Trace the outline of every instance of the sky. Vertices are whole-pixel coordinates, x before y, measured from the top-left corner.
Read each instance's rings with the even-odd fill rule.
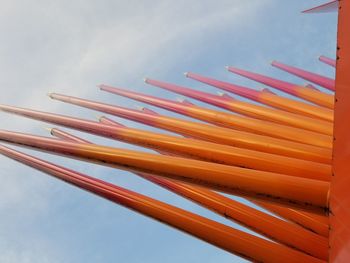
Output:
[[[298,84],[306,84],[302,81],[268,65],[273,59],[333,77],[334,69],[316,60],[320,54],[335,58],[336,14],[304,15],[300,11],[324,2],[316,0],[305,1],[255,0],[240,1],[236,0],[197,0],[111,1],[107,0],[95,1],[52,1],[0,0],[0,59],[0,103],[65,114],[94,120],[102,114],[51,100],[45,95],[52,91],[133,108],[146,105],[99,91],[96,85],[105,83],[171,99],[181,97],[145,84],[141,79],[148,77],[175,83],[214,93],[218,90],[185,78],[183,72],[190,71],[255,88],[262,88],[259,84],[234,75],[225,70],[226,65],[236,66],[291,81]],[[155,262],[246,262],[239,258],[204,242],[117,205],[0,156],[0,262],[11,263],[127,262],[132,263]],[[239,229],[243,228],[188,201],[126,172],[27,150],[22,150],[34,155],[102,179],[216,220]],[[0,113],[0,128],[48,136],[45,127],[53,127],[48,124]],[[73,131],[77,135],[101,144],[148,151],[134,146]],[[132,122],[114,118],[130,126],[154,131],[158,130]],[[167,111],[148,107],[168,115],[178,116]]]

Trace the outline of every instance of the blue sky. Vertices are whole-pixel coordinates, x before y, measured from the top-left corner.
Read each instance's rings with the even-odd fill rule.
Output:
[[[37,1],[1,0],[0,31],[2,38],[0,45],[0,103],[15,105],[93,119],[101,114],[50,100],[45,94],[53,91],[131,107],[142,104],[100,91],[95,86],[102,83],[120,86],[167,98],[175,98],[179,96],[142,83],[142,77],[150,77],[213,92],[218,90],[185,78],[182,72],[189,71],[205,74],[224,80],[257,88],[262,86],[227,72],[223,66],[232,65],[271,75],[301,84],[305,82],[268,65],[274,59],[330,76],[334,75],[334,69],[317,61],[318,55],[335,56],[336,14],[304,15],[299,11],[323,2],[298,0],[290,1],[267,0],[175,1],[65,1]],[[155,262],[245,262],[239,258],[185,234],[78,189],[0,156],[0,262],[40,262],[128,262],[132,263]],[[129,173],[25,150],[33,154],[131,189],[236,227],[242,228],[177,196],[134,176]],[[42,135],[48,135],[42,127],[52,127],[46,124],[0,113],[1,129],[17,130]],[[74,132],[97,143],[129,148],[138,148],[129,145]],[[154,130],[149,127],[126,121],[122,122],[131,126]],[[176,115],[165,111],[156,109],[169,115]]]

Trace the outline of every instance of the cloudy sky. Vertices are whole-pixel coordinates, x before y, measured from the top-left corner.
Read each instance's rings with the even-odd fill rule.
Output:
[[[107,0],[95,1],[52,1],[0,0],[1,5],[0,14],[0,103],[20,106],[94,119],[101,114],[50,100],[45,94],[53,91],[135,108],[139,103],[98,91],[95,85],[103,83],[120,86],[168,98],[177,98],[174,94],[143,84],[142,77],[149,77],[185,85],[211,92],[217,91],[183,77],[183,72],[191,71],[258,88],[258,84],[245,80],[227,72],[223,66],[233,65],[271,75],[301,84],[306,83],[269,66],[269,62],[274,59],[330,76],[334,74],[331,68],[317,61],[318,55],[335,56],[336,14],[304,15],[299,11],[323,2],[316,0],[281,1],[277,0],[197,0],[111,1]],[[192,237],[35,171],[0,156],[0,262],[11,263],[26,262],[128,262],[132,263],[155,262],[245,262],[240,259]],[[235,227],[242,228],[187,201],[125,172],[27,151],[50,160],[195,212]],[[0,113],[0,128],[47,135],[43,127],[51,127],[46,124]],[[128,149],[132,146],[75,132],[83,137],[102,144],[111,144]],[[151,128],[126,121],[122,122],[131,126],[147,129]],[[157,110],[170,115],[167,111]]]

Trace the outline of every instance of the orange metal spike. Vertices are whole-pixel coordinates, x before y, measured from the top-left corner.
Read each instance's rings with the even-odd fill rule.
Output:
[[[228,67],[228,70],[231,72],[253,80],[275,88],[297,97],[298,97],[316,104],[330,109],[334,109],[334,96],[307,88],[300,86],[284,81],[269,77],[263,75],[232,67]]]
[[[322,236],[327,237],[329,236],[329,218],[325,216],[318,215],[304,211],[283,207],[277,205],[259,201],[254,201],[254,203],[286,219],[304,227],[305,228]]]
[[[264,202],[255,202],[254,200],[250,200],[257,205],[269,210],[284,218],[288,220],[296,223],[306,229],[326,237],[328,237],[329,230],[328,217],[302,211],[294,209],[271,204]],[[115,125],[120,126],[121,124],[114,121],[106,117],[101,117],[100,120],[103,123],[111,125]],[[152,111],[152,114],[158,114]],[[143,108],[144,111],[148,109]]]
[[[331,145],[328,144],[323,147],[316,147],[309,145],[297,143],[270,137],[257,135],[249,133],[207,125],[203,123],[192,122],[161,115],[156,116],[142,112],[129,109],[68,96],[55,94],[51,94],[52,97],[58,100],[107,113],[132,120],[148,125],[178,133],[183,135],[217,143],[256,150],[281,155],[325,163],[329,163],[331,159],[331,150],[330,152]]]
[[[328,217],[294,209],[266,203],[267,202],[257,202],[253,200],[249,200],[257,205],[262,207],[275,213],[279,216],[288,220],[294,222],[308,230],[309,230],[323,236],[328,237],[329,231],[329,222]],[[101,117],[99,122],[110,125],[115,125],[120,126],[121,124],[110,119],[106,117]],[[159,114],[146,108],[141,109],[155,115]],[[165,154],[169,155],[168,153]]]
[[[135,172],[149,173],[155,175],[202,186],[223,192],[247,197],[258,200],[265,200],[269,202],[281,204],[288,207],[297,207],[304,210],[322,214],[327,213],[329,183],[322,181],[253,170],[184,158],[174,157],[121,149],[97,145],[91,145],[79,143],[67,142],[49,138],[7,131],[0,131],[0,140],[6,142],[57,154],[76,158],[82,160]]]
[[[141,174],[140,176],[169,190],[177,194],[179,194],[206,207],[211,210],[224,216],[229,219],[237,222],[250,229],[271,239],[321,259],[326,260],[328,256],[328,243],[327,239],[309,231],[299,226],[277,218],[228,198],[215,192],[181,183],[177,183],[157,177],[149,175]]]
[[[317,135],[319,132],[325,135],[331,135],[333,126],[327,122],[289,113],[275,114],[272,109],[264,108],[262,109],[257,106],[222,97],[209,94],[209,96],[202,92],[197,95],[197,91],[190,90],[190,96],[226,109],[236,111],[236,105],[241,109],[237,112],[246,113],[252,117],[260,118],[262,120],[258,120],[224,112],[209,109],[193,105],[186,105],[176,102],[122,89],[103,85],[101,85],[101,90],[128,97],[136,100],[141,101],[179,113],[185,115],[213,123],[217,125],[233,129],[236,129],[269,136],[281,138],[304,143],[310,143],[310,140],[306,140],[307,137],[312,137],[316,140],[319,139],[328,141],[329,143],[333,140],[328,136]],[[271,123],[269,118],[273,115],[290,123],[295,123],[295,126],[302,126],[306,129],[305,125],[309,131],[276,123]],[[166,83],[151,80],[147,80],[147,83],[159,86]],[[269,115],[265,113],[270,112]],[[180,88],[178,85],[176,88]],[[183,92],[178,93],[185,94]]]
[[[0,105],[1,110],[39,120],[44,121],[95,134],[142,146],[153,149],[167,152],[177,154],[181,156],[219,163],[278,173],[326,181],[330,181],[331,169],[329,165],[265,153],[223,145],[187,138],[183,138],[135,129],[124,127],[113,127],[95,122],[93,122],[71,117],[26,109]]]
[[[23,153],[16,151],[4,146],[0,146],[0,153],[12,159],[43,172],[63,181],[130,209],[180,230],[227,251],[253,261],[278,262],[282,259],[286,262],[293,262],[297,263],[304,262],[324,262],[324,261],[275,243],[251,235],[198,215],[140,194],[68,169],[64,168]]]
[[[324,120],[328,121],[333,122],[333,110],[303,102],[279,96],[275,94],[268,89],[264,89],[260,92],[249,88],[226,82],[207,77],[193,73],[187,73],[186,75],[187,77],[201,82],[236,94],[243,97],[265,104],[269,106],[290,112]]]
[[[216,96],[205,92],[199,91],[168,83],[156,80],[146,79],[146,83],[187,96],[191,97],[216,106],[238,113],[254,118],[266,121],[294,127],[328,135],[332,135],[333,126],[328,122],[300,115],[266,107],[236,100],[229,96]],[[102,89],[110,92],[131,98],[141,100],[140,98],[144,97],[154,99],[154,97],[143,94],[123,90],[119,88],[105,87]],[[274,127],[275,131],[279,130],[283,133],[286,133],[286,130],[291,128],[269,124],[270,126]],[[259,126],[264,127],[265,123],[260,123]],[[232,122],[229,126],[233,126]],[[192,110],[192,107],[188,108]]]
[[[321,129],[324,134],[319,134],[315,132],[308,131],[301,129],[268,122],[240,116],[223,112],[212,110],[201,107],[183,105],[177,102],[146,95],[134,92],[127,91],[119,88],[110,87],[105,85],[100,89],[113,93],[145,102],[182,114],[213,123],[217,125],[251,132],[257,134],[270,136],[322,147],[331,147],[332,143],[331,135],[333,126],[330,123],[319,120],[319,123],[313,119],[308,118],[308,121],[301,121],[303,122],[311,123],[310,130],[312,125],[315,131]],[[223,105],[228,105],[227,107],[233,103],[233,100],[226,99],[219,96],[214,97],[214,102]],[[237,102],[236,104],[243,104],[243,102]],[[190,93],[194,93],[192,89]],[[202,98],[205,100],[208,98]]]
[[[316,257],[323,259],[327,259],[328,243],[327,239],[322,237],[296,225],[287,222],[274,217],[217,193],[197,186],[193,186],[146,174],[135,173],[145,179],[173,192],[213,211],[250,229],[268,237],[276,241]],[[58,132],[59,138],[71,141],[81,142],[82,139],[65,132],[55,129],[51,129]],[[119,126],[122,125],[102,116],[100,120]]]
[[[289,73],[290,73],[306,80],[314,83],[332,91],[336,90],[335,89],[335,83],[334,79],[327,77],[314,73],[295,67],[287,65],[284,64],[276,61],[272,61],[271,65]]]

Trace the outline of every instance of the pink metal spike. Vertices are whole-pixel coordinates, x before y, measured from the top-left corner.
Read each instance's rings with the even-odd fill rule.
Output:
[[[240,75],[247,78],[264,84],[280,90],[287,93],[318,105],[332,110],[334,109],[334,97],[333,95],[315,91],[289,82],[284,81],[274,78],[266,76],[256,73],[232,67],[226,67],[231,72]]]
[[[337,0],[335,0],[312,8],[302,11],[302,13],[324,13],[333,12],[337,12],[339,7],[339,4]]]
[[[336,60],[329,58],[325,56],[320,56],[319,59],[320,61],[331,66],[336,67]]]
[[[287,144],[293,144],[293,146],[286,146],[286,141],[285,139],[278,139],[264,135],[260,135],[248,132],[214,126],[208,124],[182,120],[181,119],[164,116],[155,116],[134,110],[131,110],[120,107],[73,97],[59,94],[51,94],[51,98],[72,104],[92,109],[121,117],[148,125],[164,129],[189,136],[211,141],[220,142],[225,141],[225,144],[229,144],[233,140],[235,146],[239,145],[245,148],[255,148],[258,143],[263,145],[258,147],[260,151],[274,152],[278,151],[278,154],[284,153],[284,155],[300,158],[300,152],[304,152],[304,150],[300,151],[300,144],[295,145],[295,142],[288,142]],[[315,145],[328,148],[329,142],[324,143],[323,140],[319,141],[319,135],[316,136],[312,135],[312,139],[315,141]],[[247,118],[243,118],[237,115],[231,115],[234,116],[236,121],[241,121],[242,125],[243,126]],[[308,150],[303,156],[302,158],[310,158],[308,156],[312,150]],[[229,133],[229,136],[222,137],[221,133]],[[260,120],[256,120],[250,125],[254,126]],[[324,161],[328,163],[328,153],[326,153],[327,157]],[[298,153],[297,155],[289,153],[289,151]],[[277,151],[271,148],[282,148]],[[275,131],[275,127],[271,128],[271,132]],[[305,144],[303,143],[301,148],[305,148]],[[253,145],[251,147],[251,140],[253,141]],[[217,134],[218,130],[220,131],[220,135]],[[271,143],[266,144],[267,140]]]
[[[228,71],[242,76],[261,83],[272,87],[283,91],[292,95],[297,96],[296,89],[296,85],[292,83],[280,80],[270,77],[240,69],[230,66],[226,68],[228,69]]]
[[[89,100],[82,99],[70,96],[59,94],[53,93],[49,95],[51,98],[72,104],[92,109],[109,114],[115,115],[126,119],[142,123],[147,125],[151,125],[157,121],[157,117],[140,111],[122,107],[97,102]]]
[[[314,83],[330,90],[333,91],[335,90],[335,80],[321,75],[295,67],[291,66],[275,61],[274,60],[271,64],[271,65],[280,69],[287,72],[304,79],[308,81],[310,81]]]
[[[231,92],[243,97],[250,98],[248,99],[256,100],[259,96],[259,92],[253,89],[251,89],[241,86],[232,84],[227,82],[221,81],[211,78],[192,73],[188,72],[190,73],[186,73],[186,77],[193,79],[212,86]]]
[[[106,85],[100,85],[100,89],[111,93],[130,98],[139,101],[143,102],[172,111],[174,111],[180,113],[180,114],[185,113],[188,106],[178,102],[165,99],[158,98],[153,96],[127,90],[115,87],[113,87]]]
[[[226,100],[216,95],[201,91],[199,91],[188,88],[173,84],[155,80],[150,79],[146,79],[145,82],[148,84],[162,88],[179,94],[199,100],[204,102],[210,104],[220,107],[227,107]]]
[[[81,131],[87,132],[91,134],[98,135],[123,141],[128,143],[127,139],[140,132],[142,133],[145,131],[137,129],[127,128],[123,125],[115,126],[111,127],[110,125],[92,121],[62,115],[27,109],[3,105],[0,105],[0,109],[3,111],[30,118],[54,124],[63,126]],[[153,121],[157,120],[157,116],[144,113],[136,110],[124,111],[124,108],[119,109],[118,107],[113,110],[113,112],[117,113],[125,118],[136,121],[138,121],[145,124],[152,125]],[[120,136],[120,134],[127,130],[127,135]],[[109,107],[105,106],[104,111],[108,111]],[[131,140],[130,143],[134,142],[134,140]],[[151,145],[148,142],[147,146]]]

